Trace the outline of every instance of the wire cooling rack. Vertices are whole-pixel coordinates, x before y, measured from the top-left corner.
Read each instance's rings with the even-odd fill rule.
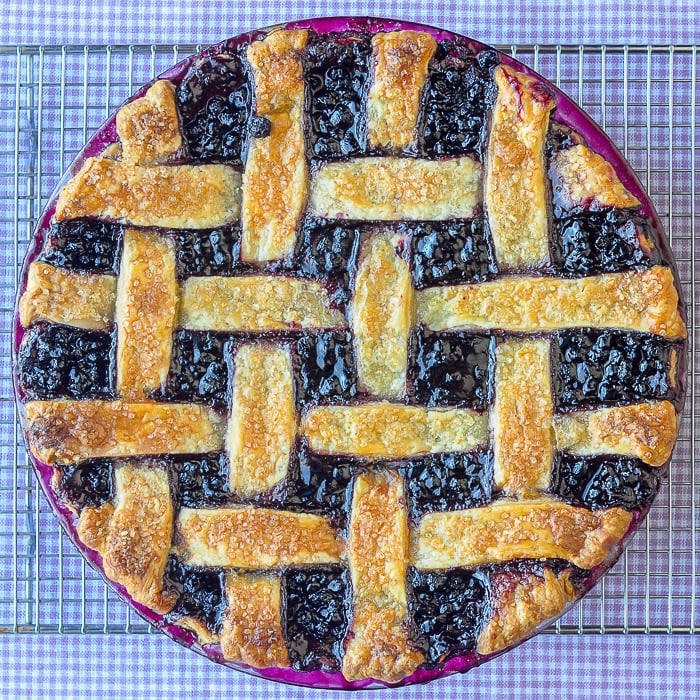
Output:
[[[89,567],[60,530],[37,485],[27,461],[12,397],[10,349],[14,297],[22,258],[37,217],[61,175],[90,134],[134,89],[200,46],[0,46],[0,632],[145,633],[151,628],[127,608]],[[616,566],[590,594],[552,629],[565,633],[696,633],[700,619],[698,585],[700,474],[695,466],[700,444],[695,441],[699,365],[695,355],[696,327],[696,273],[700,273],[696,216],[700,208],[700,171],[697,164],[700,103],[697,86],[698,47],[518,46],[504,48],[560,86],[600,123],[629,159],[654,201],[675,251],[688,309],[690,352],[688,394],[679,440],[669,474],[650,514]]]

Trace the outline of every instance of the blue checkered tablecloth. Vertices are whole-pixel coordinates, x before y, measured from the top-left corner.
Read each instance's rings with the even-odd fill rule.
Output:
[[[8,2],[0,15],[0,44],[206,44],[248,30],[298,18],[349,14],[399,18],[442,26],[492,44],[700,44],[700,8],[697,2],[606,1],[586,3],[549,3],[533,1],[455,2],[380,0],[376,2],[334,2],[278,0],[189,2],[80,0],[73,2]],[[341,692],[315,692],[259,680],[218,666],[158,635],[54,634],[0,634],[0,697],[47,698],[55,697],[194,698],[216,697],[317,699],[341,697]],[[599,697],[700,698],[700,639],[681,633],[672,635],[542,635],[465,676],[454,676],[431,684],[378,692],[408,700],[448,697],[482,698],[595,698]],[[14,295],[14,274],[5,274],[0,281],[2,316],[0,459],[0,501],[12,502],[11,487],[29,491],[31,476],[25,472],[13,481],[10,475],[18,457],[13,452],[9,375],[8,334]],[[26,215],[21,201],[19,212],[8,205],[16,137],[4,121],[17,116],[9,106],[15,99],[15,76],[0,73],[0,163],[0,263],[7,267],[14,217]],[[688,149],[672,162],[657,150],[658,163],[649,164],[649,174],[672,167],[700,189],[700,171],[693,171]],[[693,512],[684,512],[682,537],[665,538],[679,548],[674,557],[674,571],[689,571],[692,564],[688,555],[693,543],[686,541]],[[33,504],[13,503],[14,517],[0,504],[0,549],[11,546],[8,534]],[[682,234],[686,215],[676,218],[677,255],[690,259],[691,238]],[[45,196],[54,186],[61,168],[46,157],[41,185]],[[654,530],[637,558],[634,549],[629,555],[637,572],[644,572],[646,554],[656,547]],[[79,559],[71,557],[67,543],[63,565],[75,575],[71,586],[82,587]],[[678,578],[674,592],[689,598],[688,578]],[[76,149],[82,143],[83,133],[78,129],[65,135]],[[0,550],[0,589],[9,574]],[[40,590],[45,600],[55,600],[59,592],[50,588]],[[109,614],[121,621],[121,604],[112,602]],[[649,585],[663,586],[668,577],[655,581],[651,571]],[[685,212],[682,193],[672,205]],[[102,583],[90,582],[99,600]],[[47,146],[51,147],[52,132],[46,129]],[[689,90],[690,77],[678,89]],[[681,262],[681,275],[692,272]],[[28,583],[27,596],[32,596],[32,582]],[[691,122],[700,124],[700,111]],[[685,138],[679,128],[675,139]],[[612,582],[607,592],[616,595]],[[694,488],[693,480],[681,488]],[[622,134],[612,134],[621,143]]]

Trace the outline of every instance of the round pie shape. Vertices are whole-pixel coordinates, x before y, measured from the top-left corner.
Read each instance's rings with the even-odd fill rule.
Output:
[[[650,507],[673,448],[684,391],[686,326],[673,260],[653,207],[630,168],[604,134],[565,95],[513,58],[445,30],[393,21],[342,18],[298,22],[233,38],[183,61],[134,95],[87,143],[40,219],[24,267],[15,326],[15,385],[26,441],[37,476],[60,522],[87,560],[132,607],[164,633],[222,663],[271,679],[316,687],[360,688],[421,682],[473,667],[521,642],[567,610],[609,568]]]

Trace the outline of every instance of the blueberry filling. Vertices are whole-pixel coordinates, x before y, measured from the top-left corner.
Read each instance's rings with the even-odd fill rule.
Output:
[[[171,364],[162,398],[174,401],[198,401],[218,406],[228,406],[230,392],[229,369],[232,353],[232,340],[231,336],[205,331],[178,330],[174,333],[173,338]]]
[[[429,668],[441,665],[450,658],[475,650],[477,637],[488,609],[487,581],[482,573],[460,569],[451,569],[442,571],[424,571],[410,568],[407,573],[407,584],[409,596],[409,608],[415,641],[423,651],[426,659],[425,666]]]
[[[343,652],[343,642],[349,626],[348,613],[348,600],[350,592],[350,584],[347,571],[336,565],[286,571],[283,580],[284,604],[284,633],[292,667],[297,670],[306,671],[321,669],[325,671],[339,671]]]
[[[240,58],[234,53],[203,57],[191,67],[176,90],[176,99],[181,118],[182,128],[192,161],[225,161],[240,165],[243,161],[247,144],[247,127],[252,111],[252,89]]]
[[[38,259],[56,267],[91,273],[117,274],[119,269],[119,257],[123,232],[121,225],[96,219],[87,219],[83,218],[52,224],[48,232],[44,247]]]
[[[476,55],[469,47],[458,41],[444,41],[439,44],[430,66],[423,97],[422,113],[418,125],[418,147],[420,155],[431,157],[454,156],[469,154],[480,155],[485,136],[489,109],[495,100],[496,90],[491,74],[493,67],[499,62],[496,52],[485,50]]]
[[[115,334],[55,324],[40,323],[27,330],[18,353],[17,368],[19,385],[29,400],[61,398],[84,399],[106,399],[114,397],[115,357]]]
[[[285,486],[281,507],[293,511],[318,513],[327,517],[339,528],[343,528],[346,524],[348,505],[351,498],[352,478],[357,466],[350,458],[328,455],[319,455],[310,451],[305,441],[300,441]]]
[[[327,282],[330,294],[331,302],[339,306],[347,305],[351,297],[351,288],[356,270],[361,231],[359,226],[350,222],[335,221],[329,222],[321,219],[307,218],[302,228],[296,255],[300,272],[303,276]]]
[[[655,243],[656,237],[649,222],[627,211],[614,209],[598,212],[589,211],[568,216],[554,221],[551,244],[552,263],[557,270],[570,275],[590,275],[624,270],[658,263],[660,259]]]
[[[408,515],[415,522],[425,513],[437,511],[452,511],[482,506],[492,501],[493,481],[493,463],[491,453],[483,450],[470,453],[441,453],[407,461],[400,469],[404,473]]]
[[[297,381],[296,395],[298,403],[304,406],[310,403],[328,402],[337,403],[345,403],[356,395],[357,391],[355,363],[351,333],[344,331],[328,331],[300,337],[295,344],[294,364]]]
[[[490,235],[485,217],[480,216],[471,220],[454,220],[418,223],[414,224],[402,224],[403,229],[412,233],[411,244],[411,268],[413,280],[417,288],[443,284],[455,284],[484,281],[498,273],[490,240]]]
[[[675,345],[650,334],[606,330],[584,329],[556,333],[552,348],[553,386],[556,404],[562,409],[592,406],[636,403],[645,400],[664,399],[675,400],[677,393],[675,374],[678,350]]]
[[[574,505],[582,505],[595,510],[618,506],[628,510],[644,508],[650,505],[658,490],[660,483],[659,470],[646,465],[638,459],[620,456],[591,456],[582,457],[562,452],[555,461],[551,489],[554,494]]]
[[[308,122],[308,145],[310,158],[334,159],[359,155],[366,149],[366,100],[370,79],[371,43],[369,37],[348,34],[316,38],[308,47],[304,62],[304,69],[306,92],[306,111]]]
[[[232,497],[228,487],[230,464],[228,457],[224,452],[219,454],[188,456],[174,456],[172,463],[175,476],[177,500],[181,506],[192,508],[216,507],[225,503]]]
[[[98,507],[114,498],[114,465],[111,460],[103,459],[92,459],[73,465],[62,466],[57,491],[61,499],[69,503],[79,511],[86,507]]]
[[[495,338],[491,336],[474,335],[464,332],[433,332],[421,327],[411,337],[409,352],[409,376],[411,387],[411,399],[420,405],[435,406],[455,406],[477,408],[485,408],[490,404],[492,396],[492,377],[495,358]]]
[[[568,149],[582,143],[582,137],[577,134],[574,130],[565,125],[550,119],[550,123],[545,144],[545,151],[548,157],[552,157],[559,151]]]
[[[164,576],[165,587],[175,592],[177,596],[177,601],[173,609],[166,616],[167,621],[175,622],[182,617],[192,617],[200,621],[214,634],[221,634],[224,613],[226,608],[225,585],[225,572],[221,570],[188,566],[172,555],[168,560]]]
[[[192,276],[223,276],[236,274],[239,270],[240,262],[240,228],[237,224],[225,228],[201,231],[197,230],[174,230],[170,231],[176,243],[176,265],[177,275],[180,280]]]

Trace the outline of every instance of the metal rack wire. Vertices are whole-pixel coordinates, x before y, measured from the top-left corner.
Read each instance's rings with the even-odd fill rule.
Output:
[[[146,633],[151,628],[128,609],[87,565],[61,532],[41,494],[27,462],[12,397],[10,346],[15,289],[24,252],[37,217],[62,173],[88,137],[113,110],[141,84],[200,47],[190,46],[0,46],[0,632],[71,633]],[[644,524],[620,560],[593,592],[558,623],[553,631],[565,633],[696,633],[700,628],[698,581],[700,471],[695,467],[700,445],[695,439],[699,366],[696,356],[696,270],[700,271],[696,217],[700,206],[698,57],[698,46],[517,46],[504,48],[560,86],[601,124],[632,163],[655,203],[675,251],[686,299],[691,343],[687,401],[678,446],[664,486]]]

